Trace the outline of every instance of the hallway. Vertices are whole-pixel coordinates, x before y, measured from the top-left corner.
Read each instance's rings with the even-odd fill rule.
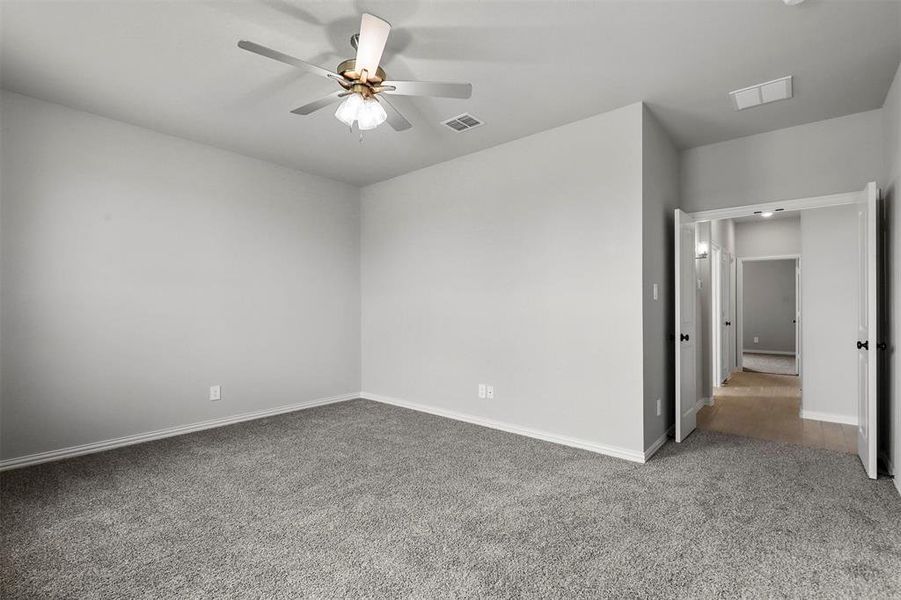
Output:
[[[697,427],[701,429],[755,438],[793,443],[810,447],[821,448],[854,454],[857,450],[857,434],[855,426],[800,418],[801,391],[799,377],[738,371],[733,374],[726,385],[714,389],[714,406],[705,406],[697,413]]]

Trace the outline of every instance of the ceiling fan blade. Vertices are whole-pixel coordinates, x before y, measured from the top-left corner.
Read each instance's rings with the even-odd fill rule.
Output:
[[[291,113],[301,115],[308,115],[331,104],[335,103],[341,99],[347,93],[342,91],[338,91],[324,97],[292,110]]]
[[[368,13],[363,13],[361,23],[355,63],[355,71],[360,72],[365,71],[370,75],[376,75],[391,27],[387,21]]]
[[[337,80],[343,79],[339,74],[324,68],[303,61],[294,57],[255,43],[244,40],[240,40],[237,45],[240,48],[254,53],[298,68],[321,76]]]
[[[384,88],[384,93],[389,94],[412,96],[424,96],[454,98],[467,99],[471,97],[472,91],[472,85],[467,83],[433,82],[413,81],[386,81],[379,85]]]
[[[377,100],[382,104],[385,109],[387,116],[387,121],[392,128],[396,131],[403,131],[411,128],[412,124],[384,97],[376,96]]]

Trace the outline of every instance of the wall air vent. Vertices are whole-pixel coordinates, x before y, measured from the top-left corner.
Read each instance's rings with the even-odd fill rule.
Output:
[[[791,99],[793,95],[792,76],[787,76],[782,78],[741,89],[729,92],[731,99],[736,110],[741,110],[780,100]]]
[[[463,132],[480,126],[484,124],[482,121],[470,114],[465,113],[443,121],[442,124],[457,132]]]

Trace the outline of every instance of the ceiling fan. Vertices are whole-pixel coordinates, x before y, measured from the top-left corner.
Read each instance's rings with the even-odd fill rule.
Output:
[[[385,72],[379,65],[391,28],[389,22],[365,12],[362,16],[360,32],[351,36],[351,44],[356,50],[356,58],[342,61],[334,72],[250,41],[238,41],[238,47],[257,54],[336,81],[342,89],[291,111],[299,115],[307,115],[341,100],[335,115],[338,120],[352,128],[355,122],[360,131],[373,129],[387,120],[390,126],[397,131],[409,129],[413,125],[383,96],[389,94],[407,96],[425,96],[467,99],[471,96],[472,86],[468,83],[456,83],[389,80]]]

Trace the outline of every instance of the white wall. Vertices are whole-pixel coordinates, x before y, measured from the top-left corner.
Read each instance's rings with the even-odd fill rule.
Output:
[[[901,383],[901,354],[897,345],[901,339],[901,240],[901,211],[899,189],[901,185],[901,67],[900,65],[883,108],[884,154],[884,176],[882,184],[888,223],[887,248],[888,277],[886,283],[888,287],[889,326],[888,363],[889,387],[888,420],[892,425],[889,431],[881,427],[880,435],[888,442],[885,446],[886,454],[891,457],[897,487],[901,492],[901,478],[898,471],[901,467]]]
[[[751,136],[686,150],[682,153],[681,208],[687,212],[862,190],[867,182],[877,180],[882,176],[883,154],[882,110],[866,112]]]
[[[359,198],[353,187],[15,94],[2,93],[2,233],[2,356],[2,458],[9,458],[360,390]],[[222,384],[222,401],[208,401],[208,385]]]
[[[801,217],[802,262],[801,266],[802,328],[802,407],[805,418],[816,418],[818,413],[843,417],[856,422],[857,414],[857,285],[858,270],[857,208],[854,204],[834,207],[803,211]]]
[[[369,393],[633,452],[643,452],[642,285],[642,105],[636,104],[417,171],[362,189],[363,391]],[[478,383],[494,384],[497,398],[490,401],[477,398]]]
[[[737,257],[759,257],[793,255],[800,255],[801,248],[800,213],[794,217],[772,220],[763,220],[748,222],[736,222],[735,227],[735,253]]]
[[[783,260],[750,261],[743,264],[742,322],[743,342],[742,350],[746,351],[788,353],[795,354],[796,268],[794,259]]]
[[[674,420],[674,403],[675,367],[674,344],[669,336],[675,331],[674,314],[674,210],[678,205],[679,183],[679,155],[667,134],[646,106],[643,112],[642,140],[643,252],[642,261],[644,319],[643,323],[644,365],[644,412],[645,416],[644,447],[648,448],[665,433]],[[658,417],[656,405],[658,397],[661,401],[662,411]],[[654,300],[653,287],[657,283],[659,296]]]

